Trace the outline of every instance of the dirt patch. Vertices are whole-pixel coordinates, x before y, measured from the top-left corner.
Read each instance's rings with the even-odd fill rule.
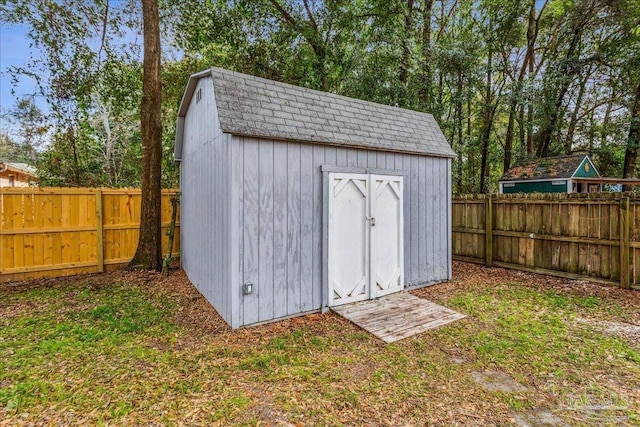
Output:
[[[533,409],[535,410],[517,413],[512,413],[512,417],[514,418],[515,422],[518,427],[568,427],[568,425],[559,417],[552,412],[546,409]]]
[[[583,318],[577,318],[576,321],[582,324],[586,324],[607,335],[619,337],[629,341],[631,345],[640,346],[640,325],[632,323],[612,321],[595,320]]]
[[[483,372],[472,372],[471,374],[472,378],[482,386],[486,391],[498,391],[506,393],[515,393],[528,391],[527,387],[517,382],[511,377],[501,372],[493,371],[485,371]]]

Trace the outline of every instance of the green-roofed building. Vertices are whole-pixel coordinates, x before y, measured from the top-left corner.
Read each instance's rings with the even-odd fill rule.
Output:
[[[574,182],[580,178],[600,178],[598,171],[587,154],[572,155],[536,159],[513,167],[506,172],[499,182],[499,190],[500,194],[519,193],[561,193],[584,192],[594,192],[601,191],[601,184],[596,183]]]

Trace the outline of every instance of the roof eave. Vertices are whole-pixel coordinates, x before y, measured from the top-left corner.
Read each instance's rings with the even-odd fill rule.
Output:
[[[392,150],[381,147],[374,147],[365,145],[355,144],[349,142],[337,141],[333,141],[321,139],[302,139],[279,137],[267,134],[241,132],[233,130],[223,129],[223,132],[231,135],[244,137],[270,139],[276,141],[326,145],[345,148],[349,148],[374,151],[391,152],[396,153],[416,155],[453,159],[458,157],[452,149],[450,153],[437,153],[408,149],[398,146],[397,149]]]
[[[4,172],[7,171],[15,173],[19,173],[34,178],[38,178],[37,174],[34,172],[27,170],[15,167],[10,164],[4,163],[2,163],[2,167],[0,167],[0,172]]]

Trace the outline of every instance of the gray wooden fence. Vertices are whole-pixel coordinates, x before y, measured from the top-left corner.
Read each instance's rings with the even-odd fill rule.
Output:
[[[482,263],[488,266],[496,266],[547,274],[576,279],[586,278],[593,280],[618,284],[622,287],[640,289],[640,196],[630,193],[600,193],[596,194],[564,194],[468,195],[454,197],[452,201],[452,250],[454,259]]]

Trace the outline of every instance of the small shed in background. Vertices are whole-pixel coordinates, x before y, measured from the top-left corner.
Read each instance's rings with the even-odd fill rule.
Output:
[[[451,159],[454,153],[431,115],[316,91],[212,67],[190,77],[178,114],[175,154],[181,173],[181,262],[188,278],[233,328],[298,315],[449,279],[451,275]]]
[[[25,163],[0,162],[0,187],[28,187],[37,182],[36,168]]]
[[[513,167],[506,172],[499,182],[499,194],[518,193],[547,193],[598,192],[603,189],[600,183],[589,183],[585,181],[580,181],[579,178],[600,178],[598,171],[587,154],[572,155],[536,159]]]

